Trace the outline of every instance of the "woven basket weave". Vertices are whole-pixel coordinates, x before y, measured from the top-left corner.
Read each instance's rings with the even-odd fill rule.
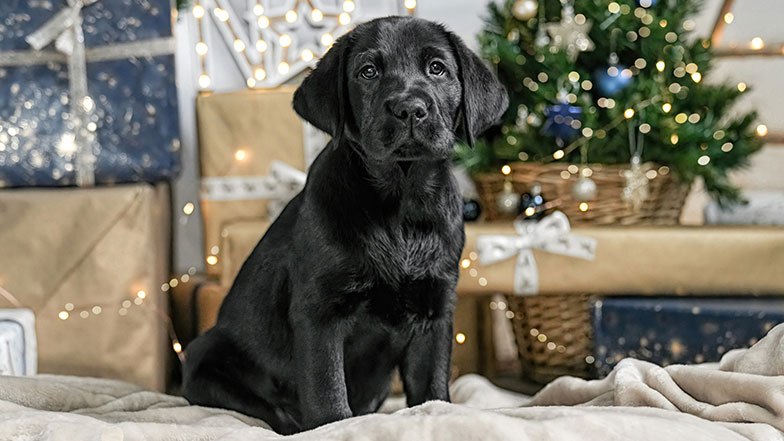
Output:
[[[589,377],[592,371],[593,330],[591,324],[589,294],[571,294],[567,295],[507,296],[508,309],[516,315],[511,319],[521,361],[523,378],[544,384],[562,375]]]
[[[588,166],[593,172],[591,178],[597,185],[597,195],[593,200],[588,202],[589,208],[584,212],[579,209],[580,202],[573,197],[572,188],[579,176],[567,171],[568,164],[559,163],[543,164],[521,162],[509,164],[512,172],[506,177],[498,173],[483,174],[475,177],[486,220],[490,221],[502,218],[497,209],[496,197],[503,189],[505,180],[509,180],[517,193],[526,192],[535,181],[541,185],[543,198],[567,215],[572,225],[590,224],[595,225],[672,225],[677,224],[689,189],[687,185],[682,185],[671,173],[663,174],[656,172],[656,176],[649,180],[649,195],[638,210],[623,201],[621,197],[625,184],[624,171],[628,170],[629,165],[614,165],[592,164]],[[657,170],[655,165],[648,163],[642,165],[643,170]]]

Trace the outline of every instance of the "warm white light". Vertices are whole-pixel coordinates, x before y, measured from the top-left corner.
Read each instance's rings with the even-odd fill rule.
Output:
[[[585,212],[588,211],[589,207],[589,204],[586,202],[581,202],[578,207],[578,208],[581,212]]]
[[[207,264],[212,265],[213,265],[217,264],[218,260],[217,256],[211,255],[206,258],[206,260]]]
[[[348,25],[351,21],[351,17],[348,13],[344,12],[339,15],[338,20],[341,25]]]
[[[756,127],[756,132],[758,136],[766,136],[768,133],[768,129],[766,125],[765,124],[761,124]]]
[[[627,108],[624,112],[624,114],[623,114],[626,119],[629,119],[633,117],[635,113],[634,109],[630,108]]]
[[[253,7],[253,11],[254,15],[259,16],[261,16],[264,12],[264,8],[260,3],[256,3]]]
[[[355,5],[354,1],[348,0],[347,0],[343,2],[343,10],[347,12],[351,12],[355,10],[356,5]]]
[[[83,99],[82,103],[83,109],[87,112],[91,112],[94,108],[94,103],[93,99],[89,96],[85,96]]]
[[[290,46],[292,43],[292,37],[287,34],[281,34],[279,38],[279,42],[281,46],[285,48]]]
[[[417,5],[417,1],[415,0],[406,0],[404,1],[404,5],[407,9],[411,10],[415,9]]]
[[[665,113],[669,113],[671,111],[672,107],[673,106],[669,103],[665,103],[662,105],[662,109]]]
[[[242,52],[244,51],[246,47],[245,43],[241,40],[239,39],[235,39],[233,44],[234,50],[238,52]]]
[[[323,46],[328,46],[332,45],[334,41],[334,37],[329,33],[324,33],[321,38],[321,42]]]
[[[298,17],[298,15],[296,11],[292,9],[292,10],[287,11],[285,15],[285,18],[288,23],[293,23],[297,21]]]
[[[228,21],[229,17],[229,15],[227,11],[221,8],[214,8],[213,13],[218,20],[224,22]]]
[[[193,14],[195,18],[200,19],[204,16],[205,12],[204,8],[200,5],[198,4],[193,6],[192,11]]]
[[[289,64],[285,62],[281,62],[278,66],[278,72],[282,75],[284,75],[288,73],[290,68]]]
[[[745,83],[741,82],[739,84],[738,82],[737,89],[740,91],[738,92],[743,92],[747,89],[747,85]]]
[[[265,29],[270,26],[270,21],[268,17],[264,16],[260,16],[257,21],[259,28]]]
[[[734,14],[731,12],[727,12],[724,16],[723,18],[725,22],[725,23],[730,24],[734,21]]]
[[[314,55],[312,51],[308,49],[304,49],[306,50],[303,50],[300,56],[302,60],[306,62],[311,61],[314,57]]]
[[[193,213],[195,208],[194,204],[190,202],[189,202],[184,205],[182,210],[184,214],[189,215]]]
[[[311,13],[311,18],[313,22],[317,22],[317,23],[322,21],[324,17],[324,15],[322,11],[318,9],[313,9]]]
[[[469,259],[463,259],[461,262],[461,267],[465,269],[469,268],[471,264],[471,260]]]
[[[268,44],[263,40],[257,40],[256,45],[255,44],[256,50],[260,53],[265,53],[268,48]]]
[[[702,77],[702,75],[698,72],[694,72],[691,76],[692,80],[696,83],[698,83],[701,81]]]
[[[501,169],[502,174],[507,175],[509,175],[511,172],[511,167],[508,165],[503,165]]]
[[[182,350],[182,346],[178,341],[174,341],[172,345],[174,351],[179,354]]]
[[[660,60],[656,62],[656,69],[660,72],[661,72],[665,69],[666,65],[664,61]]]
[[[679,136],[676,134],[672,134],[670,138],[670,143],[674,145],[678,143],[679,139]]]
[[[706,155],[703,155],[699,157],[697,161],[699,165],[703,166],[707,165],[710,161],[710,157]]]
[[[762,38],[760,37],[754,37],[751,41],[750,46],[752,50],[759,50],[763,48],[764,46],[764,42]]]
[[[252,77],[250,77],[246,79],[246,84],[248,88],[254,88],[256,85],[256,80]]]
[[[254,78],[259,81],[263,81],[266,77],[266,71],[262,68],[256,68],[254,72]]]
[[[455,341],[459,344],[463,344],[466,340],[466,338],[465,334],[461,333],[457,333],[455,337]]]
[[[138,298],[142,299],[146,298],[147,294],[144,290],[139,290],[136,294]]]
[[[565,153],[563,150],[559,149],[553,153],[553,158],[557,160],[558,160],[564,157]]]
[[[211,82],[211,81],[210,77],[206,74],[201,74],[198,79],[198,83],[201,89],[205,89],[209,87]]]
[[[206,43],[201,41],[196,44],[195,49],[195,50],[198,55],[202,56],[206,55],[208,51],[208,47]]]
[[[534,207],[527,207],[525,210],[525,215],[529,217],[534,215],[536,210],[535,209]]]
[[[58,318],[61,320],[66,320],[68,319],[70,314],[66,311],[63,310],[58,313]]]
[[[241,149],[240,149],[235,152],[234,156],[236,161],[242,161],[246,159],[247,158],[247,154],[245,150]]]

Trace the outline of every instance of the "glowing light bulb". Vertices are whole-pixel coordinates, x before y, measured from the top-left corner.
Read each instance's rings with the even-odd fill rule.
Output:
[[[311,12],[311,17],[312,21],[317,23],[322,21],[324,17],[324,15],[322,11],[318,9],[313,9]]]
[[[672,107],[673,106],[669,103],[665,103],[662,105],[662,109],[665,113],[669,113],[671,111]]]
[[[751,41],[750,46],[752,50],[759,50],[763,48],[764,46],[764,42],[762,38],[760,37],[754,37]]]
[[[268,28],[270,24],[270,21],[268,17],[264,16],[260,16],[257,21],[259,28],[264,29]]]
[[[328,46],[332,45],[334,41],[334,37],[330,33],[326,33],[321,36],[321,42],[323,46]]]
[[[89,96],[85,96],[83,99],[82,103],[83,109],[87,112],[88,112],[92,111],[94,107],[94,103],[93,99]]]
[[[213,265],[217,264],[218,260],[217,256],[211,255],[206,258],[206,260],[207,264],[212,265]]]
[[[286,62],[281,62],[278,66],[278,72],[282,75],[284,75],[288,73],[290,68],[289,64]]]
[[[66,320],[68,319],[70,315],[67,311],[63,310],[58,313],[58,318],[61,320]]]
[[[691,76],[692,80],[696,83],[698,83],[701,81],[702,77],[702,75],[698,72],[694,72]]]
[[[292,9],[292,10],[287,11],[285,15],[285,18],[288,23],[293,23],[297,21],[298,17],[298,15],[296,11]]]
[[[200,19],[205,15],[205,9],[200,5],[198,4],[193,6],[192,11],[193,14],[195,18]]]
[[[511,167],[508,165],[503,165],[501,169],[502,174],[507,175],[509,175],[511,172]]]
[[[734,21],[734,14],[731,12],[727,12],[724,16],[723,18],[725,22],[725,23],[730,24]]]
[[[262,68],[256,68],[254,72],[254,78],[259,81],[263,81],[266,77],[266,71]]]
[[[138,298],[142,299],[146,298],[147,294],[144,290],[138,290],[136,294]]]
[[[404,3],[404,7],[405,5],[406,9],[411,10],[415,9],[417,5],[417,1],[415,0],[405,0]]]
[[[254,15],[259,16],[261,16],[264,12],[264,8],[260,3],[256,3],[253,7],[253,11]]]
[[[351,17],[349,13],[344,12],[339,15],[338,20],[341,25],[348,25],[351,21]]]
[[[559,149],[560,150],[556,150],[553,154],[553,158],[557,160],[558,160],[564,157],[565,153],[563,150]]]
[[[185,204],[182,209],[184,214],[189,215],[193,213],[195,208],[194,204],[190,202],[189,202]]]
[[[589,204],[586,202],[582,202],[578,205],[578,209],[582,212],[584,212],[588,211],[589,207]]]
[[[290,46],[292,43],[292,37],[287,34],[281,34],[279,38],[279,42],[281,46],[285,48]]]
[[[182,345],[178,341],[174,341],[172,345],[173,350],[177,353],[179,354],[182,350]]]
[[[706,155],[703,155],[699,157],[697,161],[699,165],[704,166],[706,166],[710,161],[710,157]]]
[[[670,140],[671,144],[675,145],[677,144],[679,140],[679,136],[676,134],[672,134],[670,138]]]
[[[529,217],[534,215],[536,210],[535,209],[534,207],[527,207],[525,210],[525,215]]]
[[[198,79],[198,84],[201,89],[205,89],[209,87],[211,83],[211,81],[210,77],[206,74],[201,74]]]
[[[234,50],[238,52],[242,52],[244,51],[246,47],[245,43],[241,40],[239,39],[235,39],[233,43]]]
[[[214,16],[220,21],[225,22],[229,20],[229,15],[227,11],[221,8],[217,8],[213,9],[213,11]]]
[[[268,44],[263,40],[257,40],[256,45],[255,44],[256,50],[260,53],[265,53],[268,48]]]
[[[254,88],[256,85],[256,80],[252,77],[250,77],[246,79],[246,84],[248,88]]]
[[[465,269],[469,268],[471,264],[471,260],[469,259],[463,259],[461,262],[461,267]]]
[[[455,337],[455,341],[459,344],[463,344],[466,340],[466,338],[465,334],[461,333],[457,333]]]
[[[629,119],[633,117],[635,113],[634,109],[630,108],[627,108],[624,112],[624,114],[623,114],[626,119]]]
[[[354,11],[356,6],[353,0],[347,0],[343,2],[343,10],[350,13]]]
[[[300,58],[304,61],[307,62],[312,60],[314,57],[314,55],[312,51],[308,49],[306,49],[301,52]]]
[[[738,83],[737,88],[741,93],[745,91],[747,89],[747,85],[743,82],[739,82],[741,83]]]
[[[666,65],[664,61],[662,60],[658,60],[655,65],[657,70],[660,72],[661,72],[665,69]]]
[[[757,135],[763,137],[767,135],[768,133],[768,129],[766,125],[765,124],[761,124],[756,127],[756,131]]]
[[[240,149],[235,152],[234,156],[236,161],[242,161],[246,159],[247,158],[247,154],[245,150],[241,149]]]
[[[202,41],[199,41],[195,46],[195,50],[198,55],[203,56],[208,52],[208,47],[206,43]]]

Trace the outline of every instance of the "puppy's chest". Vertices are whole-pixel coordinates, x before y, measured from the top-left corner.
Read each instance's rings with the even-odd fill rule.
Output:
[[[377,275],[386,282],[393,283],[403,282],[413,279],[418,279],[428,276],[437,276],[448,266],[450,261],[454,259],[449,237],[444,233],[415,228],[400,228],[390,229],[379,229],[372,230],[365,240],[366,255]]]

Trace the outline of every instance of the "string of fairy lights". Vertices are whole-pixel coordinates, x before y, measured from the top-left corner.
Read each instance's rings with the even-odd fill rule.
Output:
[[[568,145],[554,151],[551,157],[541,159],[539,162],[548,163],[560,160],[578,148],[583,148],[582,162],[580,166],[569,164],[561,174],[562,179],[568,180],[573,175],[578,174],[588,178],[594,173],[587,163],[587,144],[593,139],[604,139],[609,131],[615,129],[624,122],[642,114],[644,109],[655,106],[668,115],[673,108],[673,101],[680,93],[688,88],[675,81],[668,85],[662,93],[627,108],[621,115],[600,128],[583,127],[581,121],[576,119],[572,121],[572,127],[580,130],[580,136]],[[654,24],[654,18],[645,7],[638,7],[633,10],[627,5],[622,5],[617,2],[609,2],[608,11],[613,14],[632,13],[641,20],[644,25],[638,32],[630,32],[625,36],[633,42],[647,30],[646,26]],[[696,63],[679,63],[669,67],[666,62],[660,59],[652,65],[660,74],[669,68],[677,79],[688,77],[694,83],[701,83],[703,76]],[[648,61],[643,58],[638,58],[631,67],[620,72],[616,66],[609,66],[607,73],[612,77],[621,76],[630,78],[648,67]],[[579,73],[573,70],[567,76],[570,83],[585,91],[590,91],[594,84],[588,79],[581,80]],[[696,124],[703,118],[699,113],[688,114],[681,112],[672,117],[679,126],[687,123]],[[752,52],[763,50],[766,46],[762,37],[753,37],[747,45]],[[613,98],[600,97],[597,101],[597,105],[602,108],[613,109],[617,104]],[[669,174],[669,167],[663,166],[656,170],[649,170],[645,173],[648,179],[654,179],[659,174]],[[734,22],[734,14],[725,7],[720,18],[724,25]],[[534,92],[539,88],[537,81],[527,77],[522,84]],[[768,136],[768,127],[763,123],[759,123],[755,130],[758,137]],[[699,166],[707,166],[711,160],[710,156],[703,154],[696,159]],[[651,126],[643,121],[635,128],[643,134],[650,132]],[[678,36],[675,32],[667,32],[664,39],[671,44],[676,43]],[[696,24],[693,20],[686,20],[682,25],[685,31],[695,30]],[[578,201],[578,207],[581,212],[587,212],[590,207],[588,201]],[[721,146],[721,150],[726,153],[732,150],[734,144],[728,140]],[[513,169],[506,163],[501,168],[501,173],[508,177]],[[674,131],[670,137],[670,144],[677,145],[679,141],[679,135]],[[564,96],[569,103],[576,103],[577,97],[573,92]],[[720,37],[720,28],[717,36],[718,26],[714,28],[712,41],[715,45]],[[724,139],[725,133],[718,129],[713,135],[714,139]],[[747,89],[746,83],[738,82],[737,88],[743,94]],[[543,82],[548,80],[546,73],[540,72],[538,80]],[[523,161],[527,160],[529,155],[522,151],[518,157]],[[784,44],[777,46],[776,53],[784,54]],[[577,13],[574,20],[585,22],[585,17]],[[670,24],[662,19],[657,24],[663,28]],[[702,44],[707,48],[712,42],[705,39]],[[725,4],[731,5],[732,0],[725,0]]]
[[[354,0],[343,0],[339,9],[319,7],[311,0],[295,0],[291,6],[283,9],[277,8],[274,14],[259,0],[251,0],[250,15],[233,14],[228,0],[196,0],[190,10],[197,22],[198,40],[194,49],[199,58],[200,72],[197,82],[200,90],[209,90],[213,82],[209,74],[206,57],[210,49],[206,41],[204,19],[209,16],[216,25],[218,30],[230,44],[231,49],[249,88],[274,87],[286,80],[290,74],[298,72],[303,68],[309,67],[329,49],[340,34],[348,30],[353,21],[358,6]],[[298,26],[306,26],[310,31],[318,32],[318,44],[303,43],[294,51],[295,36],[291,31]],[[404,0],[403,5],[409,15],[413,15],[417,7],[417,0]],[[235,16],[238,20],[244,18],[253,24],[246,35],[241,31],[241,25],[235,22]]]

